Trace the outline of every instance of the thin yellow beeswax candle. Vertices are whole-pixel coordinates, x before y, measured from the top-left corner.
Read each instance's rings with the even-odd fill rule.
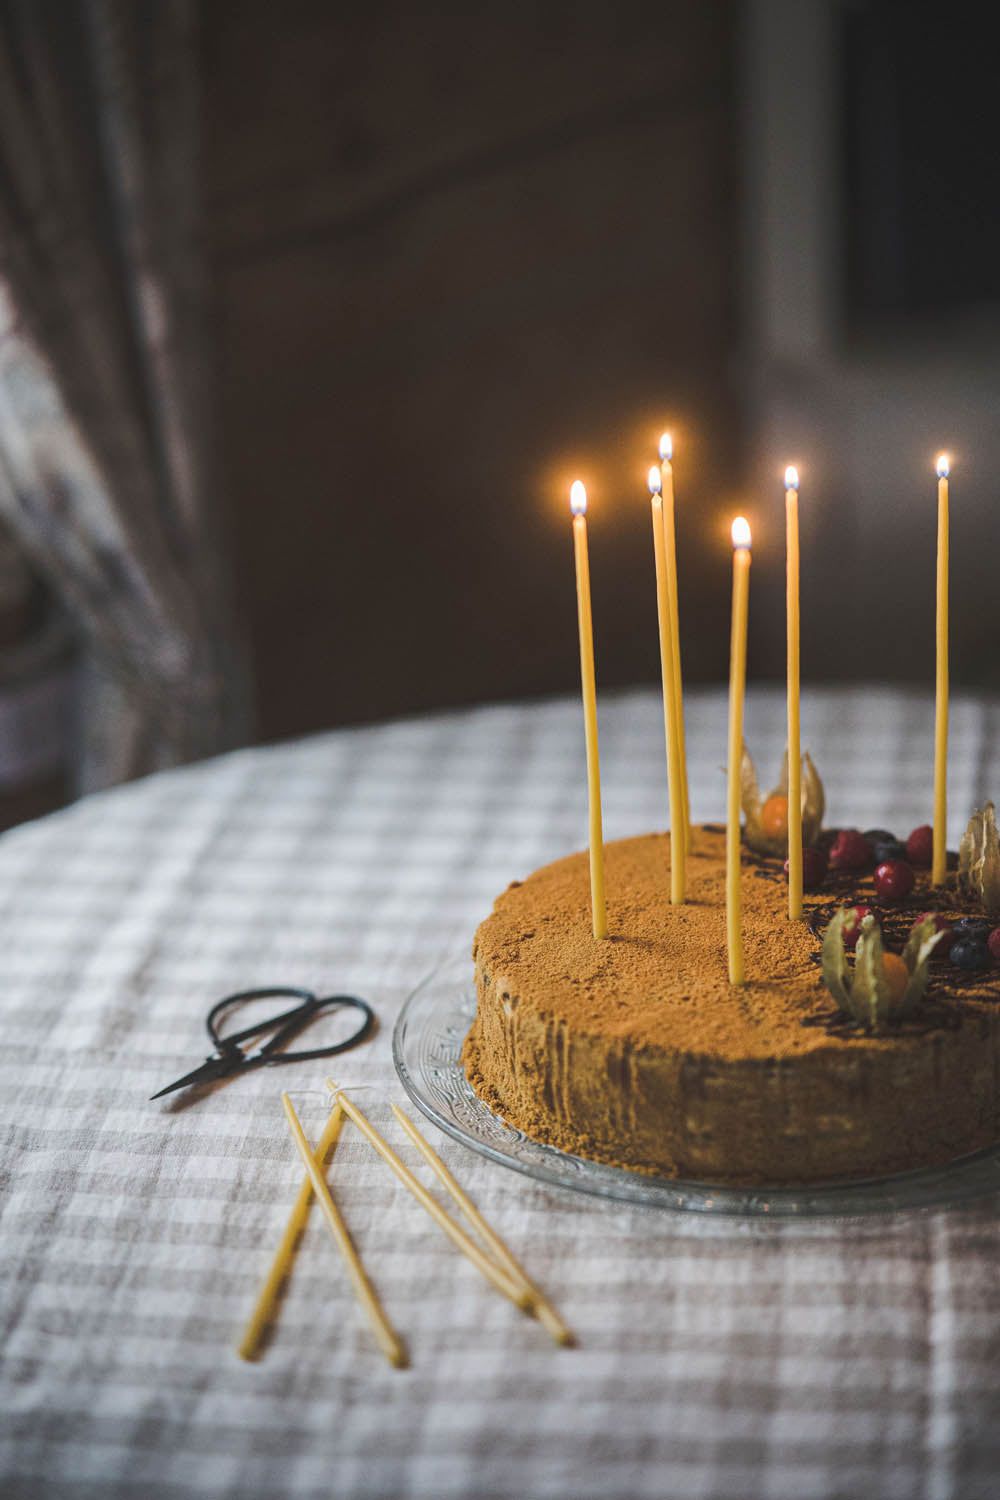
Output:
[[[495,1260],[518,1282],[522,1283],[534,1298],[532,1311],[558,1344],[568,1347],[575,1342],[573,1334],[559,1315],[533,1284],[508,1247],[483,1217],[453,1176],[447,1167],[414,1124],[394,1102],[391,1107],[394,1115],[414,1145],[434,1172],[456,1204],[475,1227],[492,1252]]]
[[[582,695],[584,712],[589,804],[589,843],[593,937],[597,939],[608,938],[608,929],[605,887],[596,694],[586,517],[587,497],[584,485],[578,480],[571,487],[570,506],[572,513],[577,596]]]
[[[534,1310],[534,1294],[525,1282],[513,1277],[494,1262],[445,1212],[351,1100],[328,1078],[326,1084],[349,1117],[387,1163],[399,1179],[448,1236],[452,1242],[480,1271],[494,1287],[519,1307],[529,1312]]]
[[[675,672],[676,666],[673,650],[665,528],[663,516],[660,469],[652,465],[647,476],[651,502],[657,604],[670,815],[671,904],[682,904],[685,898],[687,837],[682,786]]]
[[[788,864],[788,919],[799,919],[802,914],[802,883],[803,879],[800,722],[800,609],[798,499],[799,476],[795,467],[790,465],[785,470],[786,531],[787,706],[787,744],[788,766],[787,802]]]
[[[949,702],[949,462],[947,454],[941,454],[937,459],[938,496],[937,574],[936,579],[936,674],[934,804],[932,857],[932,885],[941,885],[945,882],[947,861],[947,757]]]
[[[343,1261],[357,1298],[366,1313],[376,1339],[390,1363],[397,1368],[405,1367],[407,1360],[405,1348],[390,1323],[363,1266],[338,1208],[308,1146],[303,1130],[286,1091],[281,1097],[294,1143],[305,1167],[318,1203]]]
[[[726,871],[727,911],[727,941],[730,984],[738,985],[744,982],[744,961],[741,918],[742,912],[740,878],[740,823],[743,709],[746,667],[750,554],[750,529],[747,520],[739,516],[732,525],[733,555],[733,579],[729,705]]]
[[[256,1358],[266,1328],[271,1321],[280,1288],[290,1270],[297,1243],[307,1221],[313,1196],[311,1179],[306,1175],[300,1188],[280,1242],[237,1350],[241,1358],[249,1361]],[[318,1169],[322,1170],[326,1157],[338,1139],[343,1121],[343,1110],[336,1103],[329,1116],[313,1158]]]
[[[670,433],[662,433],[660,441],[660,470],[663,497],[662,520],[666,549],[667,584],[673,671],[674,716],[677,737],[685,837],[685,851],[690,849],[690,815],[679,633],[679,619],[672,455],[672,439]]]

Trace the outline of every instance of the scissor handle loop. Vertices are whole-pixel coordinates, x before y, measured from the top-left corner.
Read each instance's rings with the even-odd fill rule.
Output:
[[[298,1051],[293,1053],[281,1052],[270,1055],[282,1041],[280,1032],[258,1054],[261,1064],[311,1060],[331,1056],[351,1049],[368,1038],[375,1026],[375,1014],[370,1005],[359,997],[348,995],[334,995],[317,1000],[311,1015],[319,1010],[331,1007],[347,1006],[362,1012],[362,1020],[356,1031],[345,1040],[323,1048]]]
[[[233,993],[216,1002],[209,1011],[206,1018],[206,1026],[212,1042],[220,1052],[231,1053],[239,1049],[237,1043],[299,1017],[303,1026],[315,1013],[317,1006],[317,997],[312,991],[294,987],[279,986],[258,988]],[[241,1031],[221,1038],[216,1028],[216,1018],[228,1007],[237,1003],[270,998],[294,998],[300,1001],[299,1005],[276,1016],[264,1017]]]
[[[348,1050],[364,1041],[375,1027],[375,1015],[368,1003],[359,997],[343,994],[320,998],[310,990],[282,986],[261,988],[234,993],[217,1002],[210,1010],[206,1019],[208,1032],[220,1055],[242,1059],[241,1066],[252,1067],[327,1057]],[[327,1047],[293,1052],[283,1052],[283,1046],[322,1010],[346,1005],[362,1012],[362,1020],[357,1030],[347,1039]],[[282,997],[297,998],[301,1003],[278,1015],[266,1017],[241,1031],[226,1037],[220,1037],[216,1029],[216,1019],[225,1008],[239,1002]],[[241,1052],[238,1043],[263,1032],[274,1030],[274,1035],[254,1054],[248,1057]]]

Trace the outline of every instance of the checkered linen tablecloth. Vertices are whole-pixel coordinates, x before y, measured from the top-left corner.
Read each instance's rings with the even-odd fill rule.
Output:
[[[1000,1494],[1000,1195],[957,1209],[798,1225],[710,1219],[613,1203],[538,1184],[426,1129],[462,1182],[579,1334],[579,1348],[560,1349],[491,1289],[449,1245],[351,1126],[345,1130],[330,1178],[391,1319],[407,1340],[413,1366],[394,1372],[377,1350],[314,1212],[269,1349],[258,1365],[243,1364],[233,1350],[301,1178],[277,1095],[289,1086],[314,1137],[325,1113],[323,1066],[251,1073],[189,1106],[147,1097],[204,1056],[203,1017],[209,1001],[233,989],[278,982],[367,995],[382,1021],[377,1040],[339,1060],[338,1075],[387,1136],[414,1160],[388,1110],[402,1095],[389,1058],[392,1024],[409,990],[444,958],[469,947],[474,926],[509,880],[582,844],[586,827],[581,710],[568,701],[487,708],[246,751],[101,795],[0,839],[0,1083],[2,1087],[0,1491],[14,1497],[292,1497],[475,1500],[812,1500],[968,1500]],[[932,713],[928,699],[873,688],[808,694],[803,732],[827,782],[829,821],[907,830],[930,816]],[[666,825],[660,701],[639,692],[603,701],[601,721],[606,836],[612,838]],[[1000,791],[997,703],[953,702],[950,792],[952,843],[974,803]],[[719,821],[724,803],[725,701],[714,691],[687,700],[693,817]],[[781,695],[756,691],[748,701],[747,738],[769,785],[784,739]]]

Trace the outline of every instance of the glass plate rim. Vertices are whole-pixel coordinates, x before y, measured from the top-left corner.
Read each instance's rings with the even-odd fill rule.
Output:
[[[424,1116],[454,1139],[488,1159],[549,1185],[663,1210],[759,1220],[801,1220],[856,1217],[952,1206],[1000,1189],[1000,1144],[937,1167],[922,1168],[885,1177],[802,1186],[744,1188],[650,1176],[584,1159],[534,1141],[501,1120],[474,1094],[459,1064],[460,1045],[474,1014],[476,1000],[471,957],[464,953],[449,956],[423,978],[405,1000],[393,1027],[392,1055],[396,1073],[408,1097]],[[420,1063],[421,1047],[432,1041],[439,1045],[438,1067],[462,1099],[475,1128],[470,1128],[446,1109],[448,1095],[429,1078]],[[445,1033],[440,1032],[442,1015],[451,1023]]]

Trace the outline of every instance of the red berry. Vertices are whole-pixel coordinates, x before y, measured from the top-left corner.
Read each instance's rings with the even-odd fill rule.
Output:
[[[991,931],[987,940],[987,945],[994,960],[1000,962],[1000,928],[996,928]]]
[[[921,825],[911,832],[906,842],[906,851],[909,862],[914,865],[923,867],[931,865],[933,853],[933,831],[931,825]]]
[[[913,928],[917,927],[929,917],[934,919],[936,932],[944,934],[937,943],[931,955],[932,959],[942,958],[947,956],[955,937],[950,921],[943,914],[934,912],[925,912],[914,921]]]
[[[821,886],[827,872],[828,862],[826,854],[821,848],[810,846],[804,846],[802,853],[802,881],[804,890],[815,890]],[[786,858],[784,869],[786,877],[789,873],[789,862]]]
[[[860,870],[871,864],[874,857],[872,847],[857,829],[843,829],[838,832],[830,851],[829,862],[833,868],[845,870]]]
[[[866,905],[860,905],[849,909],[842,928],[842,935],[845,948],[849,951],[854,951],[858,940],[862,920],[871,913],[871,908]]]
[[[876,893],[883,901],[901,901],[912,891],[915,881],[913,870],[909,864],[901,860],[890,860],[878,865],[873,876]]]
[[[826,853],[823,849],[816,847],[805,847],[803,851],[803,885],[805,889],[816,889],[821,886],[827,872],[828,864],[828,858]]]

